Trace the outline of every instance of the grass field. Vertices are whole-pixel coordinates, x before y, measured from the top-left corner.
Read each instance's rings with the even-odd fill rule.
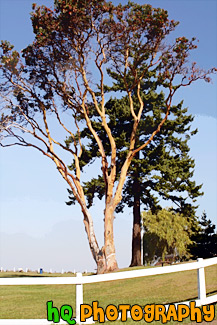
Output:
[[[98,301],[100,306],[105,308],[107,305],[112,304],[116,306],[120,304],[128,304],[132,305],[137,304],[141,306],[154,303],[159,304],[164,304],[189,300],[193,300],[197,298],[197,270],[187,271],[132,279],[90,284],[84,285],[84,302],[91,305],[93,301]],[[75,314],[75,285],[38,285],[34,286],[0,286],[0,319],[11,319],[46,318],[46,301],[53,300],[53,305],[59,308],[65,304],[71,305]],[[217,293],[217,265],[205,268],[207,295]],[[51,276],[50,274],[37,275],[37,274],[26,273],[2,272],[0,275],[1,277],[30,276]],[[71,274],[53,274],[53,276],[75,276]],[[119,320],[115,322],[109,322],[109,324],[122,324]],[[125,324],[134,324],[133,320],[128,320]],[[178,322],[169,322],[166,324],[178,324]],[[150,323],[153,324],[161,324],[161,321]],[[145,323],[144,320],[136,323]],[[216,313],[217,318],[217,308]]]

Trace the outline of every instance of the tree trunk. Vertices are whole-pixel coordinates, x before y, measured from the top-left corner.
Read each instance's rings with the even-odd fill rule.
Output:
[[[114,213],[115,207],[111,204],[109,204],[106,209],[105,212],[104,232],[104,240],[105,242],[104,247],[104,251],[106,262],[106,272],[109,272],[114,271],[118,269],[118,265],[116,259],[115,247],[114,240],[114,234],[113,227],[114,217]]]
[[[105,212],[104,233],[104,245],[100,250],[96,239],[93,225],[93,221],[91,216],[84,208],[84,223],[85,227],[91,252],[97,266],[97,274],[100,274],[117,270],[118,268],[115,251],[114,238],[113,228],[114,214],[114,208],[111,204],[110,206],[106,208]]]
[[[104,273],[106,270],[106,261],[104,251],[102,248],[100,251],[99,246],[95,235],[92,217],[86,208],[86,206],[81,204],[82,208],[83,216],[84,214],[84,219],[85,231],[86,231],[89,244],[92,255],[96,263],[97,267],[97,273]]]
[[[130,267],[137,266],[141,266],[141,224],[140,205],[140,194],[137,189],[137,191],[134,192],[134,197],[133,216],[133,222],[132,241],[132,257]],[[138,183],[138,182],[135,178],[134,183]]]
[[[102,274],[106,272],[107,271],[106,262],[104,251],[104,249],[101,249],[98,253],[96,258],[97,270],[97,274]]]
[[[134,195],[133,216],[133,220],[132,241],[132,255],[130,267],[137,266],[141,266],[141,223],[140,202],[140,193],[139,172],[139,167],[137,164],[137,168],[135,168],[134,176],[133,191]],[[136,158],[139,159],[139,153],[138,151]]]

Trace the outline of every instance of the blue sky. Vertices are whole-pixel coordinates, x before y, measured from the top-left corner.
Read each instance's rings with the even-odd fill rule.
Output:
[[[51,162],[32,149],[15,147],[4,149],[0,148],[0,265],[5,269],[9,269],[21,267],[35,269],[42,267],[47,270],[94,270],[95,266],[89,249],[79,206],[66,207],[67,195],[66,186]],[[197,184],[203,183],[204,196],[198,200],[198,216],[205,210],[213,223],[217,224],[217,106],[216,75],[212,84],[201,82],[196,83],[191,87],[183,90],[175,97],[175,103],[184,98],[184,106],[189,108],[189,113],[196,115],[192,127],[199,130],[198,134],[192,138],[190,143],[191,155],[195,160],[196,164],[194,178]],[[217,65],[217,0],[168,0],[150,0],[149,3],[154,7],[161,7],[168,10],[171,19],[181,21],[173,35],[174,38],[180,36],[195,37],[199,39],[198,48],[192,56],[192,60],[197,62],[200,67],[207,69]],[[33,40],[33,36],[29,16],[32,0],[0,0],[0,39],[7,39],[19,50],[25,47]],[[116,216],[115,223],[115,238],[118,263],[121,268],[130,264],[131,252],[132,210],[126,209],[124,213]],[[91,210],[99,243],[103,245],[103,203],[98,201]],[[34,1],[51,7],[53,1],[47,0]],[[95,175],[92,166],[85,177]],[[114,1],[115,5],[121,1]],[[136,1],[142,4],[144,1]]]

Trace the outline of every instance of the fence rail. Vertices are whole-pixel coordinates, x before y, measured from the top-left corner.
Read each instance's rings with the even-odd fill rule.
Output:
[[[5,285],[53,285],[72,284],[76,285],[76,322],[80,324],[80,305],[83,304],[83,284],[120,280],[140,277],[157,275],[177,272],[184,271],[197,270],[198,286],[198,298],[195,305],[199,306],[217,302],[217,294],[208,297],[206,296],[205,273],[205,267],[217,264],[217,257],[208,259],[204,260],[200,258],[195,262],[176,265],[155,268],[135,270],[98,275],[86,276],[82,276],[82,273],[77,273],[75,277],[49,277],[27,278],[0,278],[0,286]],[[0,325],[33,325],[54,324],[43,319],[27,320],[18,320],[0,319]],[[61,321],[61,324],[67,324],[67,323]],[[188,304],[188,302],[182,302],[182,303]]]

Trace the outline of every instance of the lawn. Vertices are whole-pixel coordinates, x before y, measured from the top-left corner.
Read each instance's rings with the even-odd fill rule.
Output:
[[[164,304],[189,300],[193,300],[197,298],[197,270],[187,271],[168,274],[137,278],[133,279],[113,281],[101,283],[87,284],[84,285],[84,302],[91,305],[93,301],[98,301],[100,306],[105,308],[107,305],[112,304],[116,306],[120,304],[128,304],[132,305],[137,304],[141,306],[148,304]],[[65,304],[71,305],[75,314],[75,285],[38,285],[34,286],[0,286],[0,319],[11,319],[46,318],[46,302],[52,300],[54,305],[59,308]],[[207,294],[212,294],[217,293],[217,265],[205,268]],[[28,273],[5,273],[1,272],[0,277],[29,276],[51,276],[50,274],[39,275]],[[53,276],[75,276],[72,274],[55,274]],[[109,322],[109,324],[122,324],[119,320],[115,322]],[[133,320],[128,320],[125,324],[134,324]],[[166,324],[178,324],[178,322],[169,322]],[[152,322],[151,324],[160,324],[162,322]],[[217,309],[215,314],[217,315]]]

